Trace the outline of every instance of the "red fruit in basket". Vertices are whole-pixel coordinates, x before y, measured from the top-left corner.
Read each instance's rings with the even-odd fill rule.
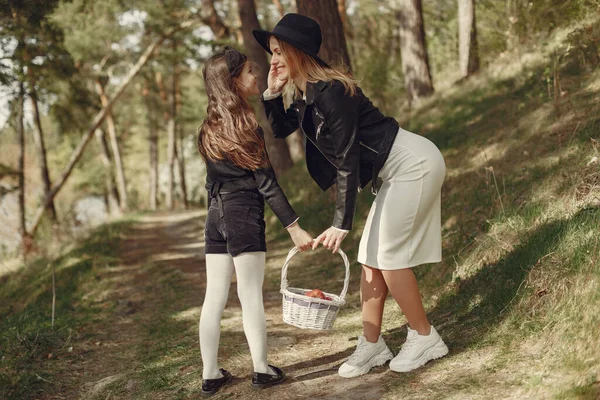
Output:
[[[328,296],[325,296],[324,299],[330,301],[332,301],[332,298]]]
[[[313,289],[305,294],[306,296],[316,298],[325,299],[325,295],[324,294],[321,290],[317,289]]]

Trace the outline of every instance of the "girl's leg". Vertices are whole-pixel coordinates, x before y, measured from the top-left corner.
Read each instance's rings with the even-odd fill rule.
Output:
[[[228,254],[206,254],[206,260],[207,282],[205,297],[202,308],[199,327],[199,334],[200,344],[203,366],[203,379],[215,379],[223,377],[219,370],[217,359],[220,336],[220,327],[222,314],[228,298],[229,289],[234,266],[232,257]]]
[[[233,258],[236,272],[238,293],[242,308],[243,322],[244,331],[248,342],[253,362],[254,372],[266,374],[274,374],[267,362],[267,342],[266,321],[263,302],[263,296],[262,289],[264,280],[265,262],[266,252],[250,252],[243,253]]]
[[[409,326],[421,335],[429,335],[431,327],[424,310],[416,278],[411,268],[404,269],[381,271],[388,289],[407,318]]]
[[[388,291],[384,278],[380,270],[363,265],[362,268],[360,292],[362,311],[363,329],[364,335],[367,341],[375,344],[379,339],[381,328],[384,306]]]

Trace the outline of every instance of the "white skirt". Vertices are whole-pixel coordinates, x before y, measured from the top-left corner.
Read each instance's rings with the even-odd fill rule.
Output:
[[[379,174],[383,182],[370,210],[359,245],[358,260],[361,264],[382,270],[392,270],[408,268],[427,263],[441,262],[441,188],[445,177],[446,169],[444,160],[438,148],[428,139],[400,128],[387,160]]]

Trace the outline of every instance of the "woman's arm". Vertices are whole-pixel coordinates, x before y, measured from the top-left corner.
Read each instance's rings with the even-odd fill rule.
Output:
[[[340,82],[334,82],[331,86],[324,90],[321,96],[315,99],[317,106],[323,113],[331,134],[336,155],[337,175],[337,192],[335,213],[332,226],[347,231],[352,229],[354,215],[359,185],[360,149],[358,138],[358,111],[359,98],[345,93],[345,88]]]
[[[276,179],[275,174],[272,167],[257,169],[254,173],[259,191],[269,206],[273,211],[283,225],[288,231],[296,247],[301,251],[308,250],[313,241],[311,236],[298,225],[298,217],[294,211],[278,183]]]
[[[285,110],[281,93],[283,88],[288,81],[288,77],[279,74],[277,68],[271,65],[268,76],[268,88],[261,97],[265,111],[273,131],[273,135],[277,138],[285,138],[297,130],[299,126],[299,122],[295,103],[287,110]]]
[[[281,93],[276,96],[263,94],[261,99],[269,122],[273,131],[273,135],[277,138],[284,138],[296,131],[299,127],[299,123],[298,116],[293,103],[291,107],[285,110]]]

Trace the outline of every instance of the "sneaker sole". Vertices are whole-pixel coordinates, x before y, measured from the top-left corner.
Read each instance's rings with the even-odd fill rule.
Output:
[[[440,358],[448,354],[449,350],[445,343],[441,339],[436,344],[425,351],[419,358],[408,364],[396,365],[393,364],[393,359],[390,365],[390,370],[397,372],[409,372],[418,368],[424,365],[429,361]]]
[[[352,378],[360,376],[365,374],[369,372],[372,368],[384,365],[389,360],[393,359],[393,355],[388,347],[383,353],[381,353],[374,357],[366,364],[363,367],[357,368],[352,371],[344,373],[338,372],[339,376],[346,378]]]

